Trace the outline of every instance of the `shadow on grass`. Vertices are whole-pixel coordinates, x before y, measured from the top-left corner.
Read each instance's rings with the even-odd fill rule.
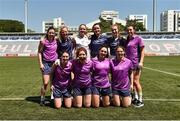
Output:
[[[26,97],[25,100],[31,102],[35,103],[40,104],[40,96],[28,96],[30,97]],[[43,105],[49,107],[54,108],[54,104],[53,100],[51,100],[50,96],[46,96],[45,99],[45,105]]]

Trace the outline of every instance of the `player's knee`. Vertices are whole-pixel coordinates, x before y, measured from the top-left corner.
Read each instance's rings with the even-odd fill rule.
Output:
[[[71,108],[71,105],[66,104],[65,107],[66,108]]]
[[[82,104],[75,104],[76,109],[77,108],[81,108],[82,106]]]
[[[134,84],[133,82],[134,86],[138,86],[139,85],[139,81],[135,80],[134,79]]]
[[[90,103],[86,103],[85,105],[84,103],[84,107],[88,108],[92,105]]]
[[[61,105],[55,105],[55,106],[56,109],[60,109],[61,107]]]
[[[120,103],[113,101],[113,105],[117,107],[121,106],[120,105]]]
[[[106,107],[108,107],[110,104],[110,102],[103,102],[103,106]]]
[[[97,104],[92,104],[93,109],[94,108],[98,108],[99,106],[99,104],[95,103]]]
[[[48,84],[44,84],[44,89],[47,89]]]
[[[127,108],[131,106],[131,103],[127,102],[128,103],[124,103],[123,102],[122,107]]]

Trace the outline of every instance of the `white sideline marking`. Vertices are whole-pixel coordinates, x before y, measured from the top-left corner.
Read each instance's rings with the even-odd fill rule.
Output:
[[[142,100],[149,101],[157,101],[170,102],[180,102],[180,99],[144,99]]]
[[[178,74],[173,73],[169,72],[163,71],[160,70],[147,67],[143,67],[143,68],[148,69],[154,71],[161,72],[162,73],[171,75],[180,77],[180,75]]]
[[[164,99],[162,98],[158,99],[154,99],[148,98],[146,99],[146,98],[142,100],[149,101],[156,101],[169,102],[180,102],[180,99]],[[26,100],[26,98],[0,98],[0,101],[21,101]],[[33,98],[35,99],[31,98],[33,100],[40,100],[37,98]]]
[[[5,100],[10,101],[16,101],[17,100],[18,101],[27,99],[25,98],[0,98],[1,101],[7,101]]]

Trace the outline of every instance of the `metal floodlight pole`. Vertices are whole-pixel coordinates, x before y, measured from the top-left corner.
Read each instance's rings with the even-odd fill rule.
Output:
[[[27,33],[28,25],[28,0],[25,0],[25,12],[24,10],[25,14],[25,33]]]
[[[156,0],[153,0],[153,32],[156,32]]]

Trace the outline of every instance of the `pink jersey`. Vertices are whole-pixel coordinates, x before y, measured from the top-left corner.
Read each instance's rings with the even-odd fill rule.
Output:
[[[128,44],[127,42],[126,51],[126,57],[131,60],[134,66],[138,65],[140,58],[141,54],[140,56],[140,48],[145,46],[143,41],[141,37],[136,35],[134,36],[133,36],[131,40],[129,40]]]
[[[130,77],[129,73],[133,68],[132,62],[129,59],[125,58],[124,59],[120,61],[116,59],[112,59],[111,62],[112,79],[112,88],[116,90],[126,90],[130,89],[130,81],[129,77]]]
[[[72,69],[72,70],[74,74],[74,80],[72,82],[73,87],[76,88],[84,88],[91,87],[92,83],[91,78],[92,65],[92,61],[90,60],[85,60],[87,61],[83,64],[80,63],[79,60],[75,59],[76,60],[72,60],[72,66],[73,64]]]
[[[103,88],[107,88],[111,86],[109,80],[110,64],[110,60],[107,58],[106,58],[102,61],[98,60],[98,58],[96,57],[92,59],[93,65],[92,81],[94,86],[96,87]]]
[[[43,60],[46,61],[54,61],[58,58],[57,49],[57,41],[56,40],[50,41],[46,39],[46,40],[41,41],[41,42],[43,45],[44,46],[42,54],[43,56]]]
[[[70,85],[69,86],[71,78],[71,73],[72,63],[68,62],[66,66],[63,68],[60,66],[56,66],[54,72],[54,78],[52,83],[54,86],[63,90],[63,89],[67,89]]]

